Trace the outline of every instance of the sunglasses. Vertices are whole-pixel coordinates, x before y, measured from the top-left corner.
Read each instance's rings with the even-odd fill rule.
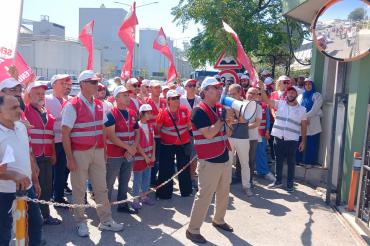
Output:
[[[135,84],[131,85],[135,88],[137,88],[141,86],[138,84]]]
[[[194,84],[190,84],[185,87],[192,88],[196,88],[196,85]]]
[[[283,81],[283,84],[287,85],[290,84],[290,81]]]
[[[85,80],[87,81],[83,81],[92,85],[97,85],[98,83],[98,81],[96,80]]]
[[[179,100],[181,98],[178,96],[174,97],[169,98],[173,101]]]
[[[250,95],[256,95],[261,96],[261,93],[247,93]]]

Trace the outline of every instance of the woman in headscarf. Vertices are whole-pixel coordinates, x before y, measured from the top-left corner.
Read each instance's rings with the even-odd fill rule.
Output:
[[[322,130],[321,125],[320,119],[322,115],[321,106],[322,108],[323,100],[321,94],[315,90],[313,82],[311,78],[306,78],[304,82],[304,93],[298,96],[298,103],[306,108],[306,114],[308,122],[307,137],[306,146],[304,152],[297,151],[297,162],[306,165],[318,165],[318,158],[319,144],[320,134]]]

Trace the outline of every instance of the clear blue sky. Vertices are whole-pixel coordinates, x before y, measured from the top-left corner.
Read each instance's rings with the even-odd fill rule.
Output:
[[[123,8],[128,11],[130,7],[118,4],[117,4],[112,0],[24,0],[23,13],[23,18],[38,21],[40,20],[40,15],[49,15],[50,21],[65,26],[66,30],[66,36],[77,38],[78,36],[79,8],[82,7],[99,8],[102,3],[108,8]],[[182,48],[182,42],[187,39],[194,37],[197,33],[200,26],[191,25],[182,33],[182,27],[172,23],[173,17],[171,14],[171,8],[177,5],[179,1],[177,0],[153,0],[160,3],[147,6],[141,8],[137,8],[137,13],[139,24],[138,28],[155,28],[159,29],[162,26],[167,36],[168,36],[175,40],[174,45]],[[137,0],[137,6],[152,2],[151,0]],[[117,1],[131,5],[133,1],[127,0],[117,0]]]
[[[344,19],[347,19],[349,13],[355,9],[359,7],[364,7],[368,14],[369,14],[370,10],[369,5],[366,9],[366,5],[363,1],[357,0],[345,0],[334,4],[327,9],[320,18],[320,20]]]

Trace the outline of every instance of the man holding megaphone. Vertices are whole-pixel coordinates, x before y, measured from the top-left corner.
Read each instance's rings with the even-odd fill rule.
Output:
[[[272,130],[271,135],[275,137],[274,142],[274,146],[276,157],[276,181],[268,186],[270,188],[278,188],[282,187],[282,179],[283,163],[286,157],[288,166],[287,191],[291,194],[294,190],[294,177],[296,161],[296,152],[297,148],[302,152],[305,147],[307,127],[306,109],[298,104],[297,99],[298,93],[294,87],[287,87],[287,95],[285,100],[270,100],[263,89],[262,91],[262,100],[270,106],[270,108],[277,108],[275,121]],[[264,83],[259,80],[259,87],[264,89]],[[299,136],[302,135],[302,140],[299,144]]]

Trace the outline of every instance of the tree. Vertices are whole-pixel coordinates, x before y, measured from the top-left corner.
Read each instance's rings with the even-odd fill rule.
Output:
[[[365,9],[361,7],[355,9],[348,15],[348,19],[354,21],[359,21],[363,19],[364,19],[365,15]]]
[[[224,50],[230,54],[235,54],[236,50],[235,44],[231,37],[222,28],[222,20],[229,24],[238,34],[241,41],[248,55],[254,57],[258,57],[259,61],[264,60],[271,63],[271,57],[280,55],[289,56],[290,54],[285,21],[281,14],[281,0],[180,0],[178,5],[171,10],[175,21],[185,29],[192,21],[197,24],[201,24],[204,28],[198,35],[191,39],[190,46],[187,51],[187,57],[193,67],[199,67],[209,63],[214,64],[220,54]],[[302,35],[293,35],[294,46],[301,45],[303,36]],[[295,24],[294,29],[300,29],[300,26]]]

